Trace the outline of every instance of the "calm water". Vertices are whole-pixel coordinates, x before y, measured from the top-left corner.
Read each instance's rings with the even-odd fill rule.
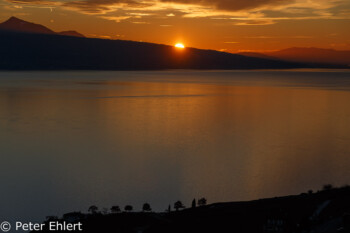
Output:
[[[0,72],[0,196],[0,220],[41,220],[48,215],[57,215],[76,210],[86,212],[88,207],[93,204],[102,207],[133,205],[138,211],[144,202],[149,202],[154,210],[161,211],[179,199],[189,206],[193,198],[206,197],[210,203],[216,202],[245,200],[304,192],[310,189],[316,190],[328,183],[336,185],[350,184],[350,71],[237,71],[207,72],[183,71],[166,71],[162,72]]]

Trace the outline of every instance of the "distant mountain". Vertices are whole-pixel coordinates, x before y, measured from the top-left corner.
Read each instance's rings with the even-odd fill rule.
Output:
[[[0,29],[5,30],[17,31],[33,33],[51,34],[55,34],[55,32],[46,27],[39,24],[37,24],[25,21],[15,17],[11,17],[6,21],[2,23],[0,23]]]
[[[350,51],[338,51],[331,49],[309,48],[290,48],[274,52],[258,53],[247,52],[236,54],[232,54],[210,50],[203,50],[187,48],[183,51],[175,51],[172,46],[116,40],[100,40],[91,38],[84,40],[64,39],[58,36],[64,36],[84,38],[79,32],[69,31],[55,32],[45,26],[25,21],[15,17],[11,17],[7,21],[0,23],[1,45],[5,49],[13,47],[8,57],[13,57],[12,62],[6,61],[3,50],[1,59],[0,69],[177,69],[272,69],[309,67],[314,68],[350,68]],[[24,44],[28,45],[21,50],[17,50]],[[58,44],[51,44],[55,40]],[[44,47],[48,51],[42,51]],[[28,41],[22,39],[27,37]],[[78,60],[69,61],[74,58]],[[6,43],[10,47],[5,47]],[[42,35],[50,35],[50,37]]]
[[[2,23],[0,23],[0,30],[4,30],[22,32],[30,33],[45,34],[54,34],[70,36],[83,37],[85,36],[75,31],[71,31],[55,32],[52,30],[42,25],[29,22],[23,20],[15,17],[11,17],[6,21]]]
[[[304,64],[249,57],[211,50],[202,50],[193,48],[177,49],[173,46],[140,42],[117,40],[112,40],[63,36],[55,34],[35,34],[2,30],[0,33],[0,69],[5,70],[149,70],[172,69],[274,69],[297,68],[310,67]]]
[[[270,59],[277,60],[275,59],[279,60],[278,58],[266,55],[262,53],[250,52],[241,52],[237,54],[250,57],[255,57],[259,58]]]
[[[239,53],[239,54],[253,57],[266,58],[268,57],[272,59],[278,59],[288,61],[307,63],[311,63],[330,64],[350,66],[350,51],[338,51],[333,49],[309,48],[304,48],[292,47],[294,48],[289,48],[278,51],[273,52],[257,53]]]
[[[84,35],[75,31],[61,31],[63,32],[58,32],[59,35],[73,36],[78,37],[85,37]]]
[[[108,70],[139,70],[180,69],[269,69],[308,68],[326,67],[337,68],[333,66],[306,64],[298,62],[281,61],[273,57],[252,57],[210,50],[203,50],[192,48],[186,48],[182,50],[176,49],[172,46],[140,42],[117,40],[110,40],[91,38],[86,38],[81,34],[75,31],[55,32],[41,25],[24,21],[15,17],[11,17],[10,19],[0,24],[0,69],[5,70]]]

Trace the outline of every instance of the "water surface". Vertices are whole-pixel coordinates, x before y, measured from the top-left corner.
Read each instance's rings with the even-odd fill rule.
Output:
[[[57,215],[76,210],[86,212],[88,207],[93,204],[102,207],[133,205],[138,211],[144,202],[149,202],[154,210],[161,211],[179,199],[189,206],[193,198],[207,197],[208,202],[237,201],[291,194],[320,189],[324,184],[344,185],[350,182],[350,71],[300,70],[296,71],[208,71],[108,72],[0,72],[0,180],[1,184],[0,219],[38,221],[49,215]]]

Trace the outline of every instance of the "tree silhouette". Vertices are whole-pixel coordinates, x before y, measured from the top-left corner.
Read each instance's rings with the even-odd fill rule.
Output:
[[[323,190],[326,191],[332,190],[334,188],[332,184],[325,184],[327,185],[323,185]]]
[[[134,208],[130,205],[126,205],[124,208],[125,211],[127,212],[131,212],[133,209]]]
[[[89,207],[88,212],[90,212],[92,214],[96,214],[98,210],[98,207],[94,205],[93,205]]]
[[[168,205],[168,207],[167,212],[170,213],[171,211],[171,205]]]
[[[145,212],[148,212],[152,210],[150,204],[148,203],[144,203],[143,206],[142,210]]]
[[[120,207],[118,206],[112,206],[110,210],[111,210],[112,213],[117,213],[121,212]]]
[[[185,208],[185,207],[182,203],[181,201],[178,201],[174,203],[174,207],[176,210],[177,211],[180,209]]]
[[[192,206],[192,208],[196,208],[196,199],[193,199],[192,204],[191,208]]]
[[[202,197],[204,198],[202,198],[198,200],[198,204],[199,206],[203,206],[207,204],[207,202],[206,198]]]

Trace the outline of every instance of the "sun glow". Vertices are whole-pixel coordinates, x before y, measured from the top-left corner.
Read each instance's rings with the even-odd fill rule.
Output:
[[[185,48],[184,44],[180,43],[175,44],[175,47],[178,48],[182,49]]]

